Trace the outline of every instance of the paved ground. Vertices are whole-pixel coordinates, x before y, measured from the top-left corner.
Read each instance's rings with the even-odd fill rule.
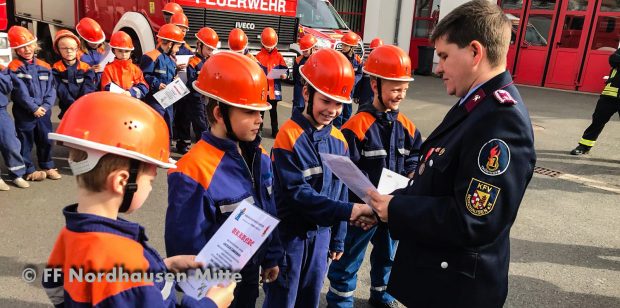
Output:
[[[591,154],[583,157],[575,157],[568,155],[579,139],[583,130],[588,124],[598,96],[524,87],[520,87],[535,126],[538,166],[562,173],[558,178],[536,174],[530,184],[512,232],[512,259],[510,271],[510,288],[506,307],[620,307],[620,192],[620,123],[617,116],[609,123]],[[20,278],[22,269],[29,264],[42,265],[46,260],[58,232],[63,225],[62,207],[75,201],[74,179],[69,175],[66,162],[66,152],[58,148],[53,153],[64,176],[63,180],[34,183],[30,189],[22,190],[14,187],[8,192],[0,192],[0,307],[49,307],[46,296],[39,283],[27,284]],[[439,80],[429,77],[417,77],[402,109],[415,123],[426,137],[438,123],[456,99],[446,95]],[[163,218],[166,206],[166,193],[165,174],[160,172],[149,200],[140,212],[129,218],[146,226],[152,245],[163,253]],[[366,260],[361,271],[356,296],[356,306],[364,307],[369,294],[368,265]],[[290,104],[283,103],[279,108],[281,124],[290,114]],[[268,150],[274,141],[268,138],[264,142]],[[286,87],[285,97],[292,97],[291,88]],[[2,176],[6,177],[6,170],[2,161]]]

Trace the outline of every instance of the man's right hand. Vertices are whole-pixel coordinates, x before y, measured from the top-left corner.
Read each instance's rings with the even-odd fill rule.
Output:
[[[362,228],[365,230],[369,229],[377,223],[377,219],[376,218],[373,210],[370,206],[365,204],[355,203],[352,210],[350,219],[350,223]]]
[[[234,298],[234,290],[236,286],[236,282],[232,281],[228,286],[224,286],[220,285],[211,287],[207,292],[206,297],[214,301],[218,308],[225,308],[230,306]]]

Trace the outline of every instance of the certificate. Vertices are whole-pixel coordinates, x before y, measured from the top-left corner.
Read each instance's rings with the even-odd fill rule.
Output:
[[[395,172],[385,168],[383,168],[380,179],[377,189],[380,194],[386,195],[391,193],[398,189],[407,187],[410,179]]]
[[[100,68],[102,69],[109,63],[115,60],[115,56],[113,53],[111,48],[107,48],[104,55],[102,61],[98,64],[102,67]]]
[[[277,226],[279,220],[246,201],[242,201],[226,220],[195,258],[195,261],[200,262],[212,269],[227,269],[238,273],[252,257]],[[199,278],[195,275],[189,274],[187,280],[179,283],[185,294],[196,299],[203,298],[210,287],[219,284],[227,284],[231,281],[222,281],[221,276],[214,279],[210,279],[203,277]]]
[[[122,94],[126,92],[123,88],[112,82],[110,83],[109,92]]]
[[[179,100],[186,95],[190,93],[189,89],[186,86],[180,78],[177,78],[169,84],[163,89],[152,95],[162,107],[166,108],[173,104]]]
[[[288,70],[287,68],[283,69],[272,69],[267,75],[267,79],[281,79],[281,75],[286,74],[287,74]]]
[[[351,161],[349,157],[330,154],[320,153],[321,159],[325,166],[327,166],[347,187],[361,199],[369,205],[370,198],[367,193],[369,190],[376,191],[377,190],[367,177],[363,174],[359,168]]]
[[[193,55],[177,55],[175,56],[176,60],[176,64],[179,65],[188,64],[189,61],[192,56],[193,58]]]

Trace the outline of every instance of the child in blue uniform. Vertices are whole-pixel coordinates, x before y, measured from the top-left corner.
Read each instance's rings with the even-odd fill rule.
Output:
[[[202,95],[207,103],[207,117],[211,126],[210,130],[202,134],[202,138],[177,162],[177,168],[169,171],[168,182],[168,197],[169,205],[166,215],[165,236],[167,255],[197,254],[242,201],[247,201],[275,217],[276,213],[272,190],[273,180],[269,156],[260,144],[261,140],[258,131],[262,121],[260,112],[271,108],[266,96],[267,81],[260,67],[246,56],[223,50],[205,62],[193,87]],[[275,230],[240,272],[242,279],[235,290],[235,300],[231,307],[254,307],[259,293],[259,269],[264,282],[274,281],[279,273],[278,263],[282,256],[277,231]]]
[[[96,89],[100,88],[101,76],[105,67],[101,64],[104,58],[106,52],[105,35],[100,25],[93,19],[86,17],[80,20],[76,27],[76,31],[80,38],[80,53],[79,60],[89,65],[95,74],[95,78],[94,81]]]
[[[67,226],[61,230],[47,263],[47,268],[59,271],[60,277],[52,275],[43,279],[43,285],[52,303],[57,307],[175,307],[176,297],[174,290],[175,281],[147,279],[146,273],[158,278],[169,271],[181,272],[202,266],[189,255],[162,259],[156,251],[148,245],[144,227],[118,217],[119,213],[133,213],[142,207],[152,188],[152,183],[157,173],[157,167],[168,168],[175,166],[166,162],[168,157],[168,142],[166,124],[156,113],[136,99],[116,93],[98,92],[77,100],[65,115],[56,132],[50,134],[50,138],[70,148],[69,163],[76,177],[78,186],[78,202],[63,209]],[[215,287],[209,290],[206,298],[187,302],[202,307],[226,307],[232,301],[233,282],[227,288]],[[109,273],[120,270],[145,275],[126,279],[119,275],[101,278],[93,282],[71,278],[70,269],[86,272]],[[126,123],[126,118],[132,119],[134,123]]]
[[[351,31],[346,33],[341,39],[342,43],[342,52],[351,64],[354,70],[355,74],[355,78],[354,89],[358,84],[362,77],[362,60],[354,51],[355,47],[359,44],[360,38],[356,33]],[[340,129],[344,123],[348,121],[352,114],[352,105],[348,104],[343,105],[343,110],[341,114],[334,122],[335,126]]]
[[[21,154],[26,167],[26,180],[39,181],[49,178],[55,180],[62,178],[55,167],[51,154],[51,142],[46,135],[53,130],[51,120],[52,108],[56,99],[56,95],[51,68],[47,63],[35,57],[35,52],[38,47],[36,38],[26,29],[20,26],[12,26],[7,33],[11,47],[18,56],[9,65],[10,74],[13,81],[13,89],[11,98],[14,103],[13,110],[17,135],[21,144]],[[35,144],[38,164],[42,171],[37,171],[31,157],[32,149]]]
[[[341,113],[343,103],[350,104],[350,93],[354,85],[354,72],[348,60],[340,53],[332,49],[321,49],[312,55],[301,69],[300,73],[307,83],[302,93],[307,104],[306,114],[296,113],[283,126],[275,141],[272,151],[272,157],[274,172],[274,191],[280,224],[279,229],[285,256],[280,263],[281,273],[276,281],[264,285],[266,295],[263,307],[318,307],[320,293],[327,269],[328,255],[333,260],[339,259],[342,254],[347,222],[366,218],[371,223],[374,219],[372,209],[364,204],[348,202],[348,191],[344,185],[322,162],[320,153],[348,156],[348,146],[342,133],[332,125],[332,121]]]
[[[293,67],[293,79],[294,83],[293,102],[293,108],[292,113],[296,112],[303,113],[305,104],[303,96],[303,79],[299,72],[300,67],[304,65],[310,55],[314,52],[318,50],[316,46],[318,42],[316,38],[311,34],[307,34],[300,38],[298,43],[302,55],[296,57]]]

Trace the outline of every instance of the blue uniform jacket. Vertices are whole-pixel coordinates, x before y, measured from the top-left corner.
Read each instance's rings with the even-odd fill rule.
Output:
[[[56,90],[54,86],[54,80],[50,66],[45,62],[36,58],[30,62],[17,58],[10,62],[9,69],[14,88],[12,92],[11,98],[14,103],[13,114],[17,123],[35,122],[36,119],[33,113],[41,106],[49,113],[54,104],[56,99]]]
[[[347,225],[354,204],[348,202],[348,190],[344,185],[321,161],[319,153],[348,156],[348,150],[346,140],[340,131],[330,124],[319,131],[300,113],[295,113],[281,128],[276,138],[272,151],[272,157],[274,173],[274,191],[278,216],[281,220],[280,227],[281,232],[298,235],[304,235],[317,230],[322,227],[336,227],[332,229],[332,242],[330,246],[330,251],[343,251]]]
[[[153,94],[159,91],[159,87],[161,83],[168,84],[172,82],[177,73],[176,70],[176,64],[174,60],[160,49],[155,49],[143,55],[140,62],[140,67],[144,75],[144,77],[149,87],[149,91],[144,100],[148,103],[158,103],[153,97]]]
[[[441,124],[430,134],[421,147],[421,156],[413,185],[396,192],[388,207],[388,227],[394,239],[400,240],[387,291],[407,307],[502,307],[508,293],[508,274],[510,250],[509,234],[527,186],[532,176],[536,160],[533,133],[528,111],[511,79],[510,73],[506,71],[489,80],[465,99],[462,105],[456,104],[447,114]]]
[[[66,227],[61,230],[47,263],[47,268],[57,268],[63,270],[58,280],[52,275],[43,280],[43,286],[55,307],[175,307],[176,297],[174,289],[175,282],[157,279],[158,275],[163,277],[167,270],[163,260],[157,252],[147,244],[147,239],[144,228],[138,224],[119,218],[115,220],[91,214],[77,213],[77,204],[66,207],[63,211],[66,221]],[[81,269],[86,273],[90,271],[107,273],[120,266],[126,272],[143,272],[152,275],[153,279],[144,280],[130,279],[123,281],[108,280],[104,278],[96,283],[88,283],[85,279],[81,282],[76,279],[70,280],[70,269],[74,268],[76,272]],[[217,307],[211,299],[205,298],[199,302],[193,301],[194,305],[199,303],[203,307]],[[123,278],[119,273],[116,277]]]
[[[253,163],[247,164],[239,152],[236,143],[228,139],[217,138],[209,132],[205,132],[200,140],[177,163],[177,168],[169,171],[168,180],[168,207],[166,215],[165,238],[167,255],[197,254],[241,202],[245,200],[276,217],[276,211],[272,191],[273,178],[269,156],[260,145],[260,137],[251,143],[240,143],[245,153],[249,153]],[[249,262],[248,265],[261,265],[264,269],[276,266],[282,255],[282,250],[277,231],[274,231]]]
[[[191,47],[186,43],[182,44],[181,45],[178,52],[177,51],[176,55],[191,55],[195,53],[193,51],[192,53]]]
[[[196,91],[193,86],[193,82],[197,80],[201,69],[204,64],[206,60],[201,55],[196,55],[190,59],[187,68],[187,86],[190,91],[190,94],[186,96],[188,99],[197,100],[199,101],[201,98],[201,94]]]
[[[362,59],[357,55],[353,53],[353,55],[349,57],[347,54],[344,54],[347,59],[349,60],[353,67],[353,69],[355,73],[355,80],[354,89],[357,88],[358,84],[362,78],[363,72],[362,67],[363,69]],[[351,95],[353,95],[355,91],[352,91]]]
[[[68,66],[61,60],[54,64],[53,69],[53,74],[55,78],[57,93],[59,100],[59,105],[61,112],[58,117],[61,118],[74,101],[84,95],[96,91],[95,82],[95,74],[91,69],[89,65],[78,60],[74,65]]]
[[[0,108],[6,108],[8,105],[9,101],[8,97],[13,89],[13,84],[8,70],[4,67],[0,65]]]
[[[91,67],[99,64],[104,60],[105,52],[100,52],[96,49],[93,49],[87,48],[88,52],[86,53],[82,53],[81,58],[80,56],[80,61],[84,62],[91,66]],[[103,72],[97,72],[99,73],[94,73],[95,75],[94,84],[95,82],[95,89],[99,89],[100,86],[101,76]]]
[[[417,166],[420,146],[422,142],[420,133],[412,122],[400,111],[379,112],[372,104],[360,105],[359,112],[343,125],[342,132],[348,143],[350,158],[370,180],[374,185],[378,185],[383,167],[405,176],[414,171]],[[353,201],[363,203],[356,195],[350,192],[348,197]]]
[[[299,71],[301,66],[304,65],[308,58],[301,55],[295,58],[293,69],[293,77],[294,85],[293,102],[295,103],[299,102],[297,106],[303,106],[305,102],[303,96],[303,78]]]

